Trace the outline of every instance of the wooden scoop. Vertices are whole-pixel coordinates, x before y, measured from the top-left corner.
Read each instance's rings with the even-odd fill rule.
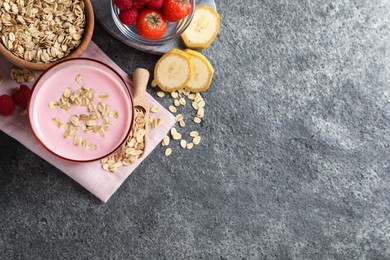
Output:
[[[146,90],[149,78],[149,74],[148,70],[142,68],[138,68],[134,70],[133,75],[133,83],[134,87],[133,98],[135,110],[135,115],[134,120],[137,120],[137,110],[143,110],[145,123],[144,150],[146,149],[147,139],[147,133],[146,129],[149,122],[149,107],[148,102],[146,96]]]

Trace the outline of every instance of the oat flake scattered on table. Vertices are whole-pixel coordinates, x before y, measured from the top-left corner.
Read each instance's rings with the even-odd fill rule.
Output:
[[[186,101],[186,98],[191,101],[191,106],[196,112],[192,120],[196,125],[202,124],[202,119],[206,113],[204,108],[206,104],[205,101],[199,92],[193,93],[183,90],[178,91],[174,91],[170,93],[170,96],[173,100],[173,104],[168,107],[172,113],[177,113],[180,107],[185,107],[189,102]],[[199,145],[201,141],[201,137],[198,131],[194,130],[189,133],[190,140],[186,140],[183,134],[179,133],[175,127],[170,128],[170,135],[165,136],[161,142],[161,146],[167,147],[164,153],[166,156],[170,156],[173,152],[172,148],[168,147],[171,139],[179,142],[180,148],[191,150],[194,145]],[[176,121],[182,129],[186,126],[184,114],[179,113],[175,117]],[[157,96],[161,98],[166,97],[165,92],[157,91]]]

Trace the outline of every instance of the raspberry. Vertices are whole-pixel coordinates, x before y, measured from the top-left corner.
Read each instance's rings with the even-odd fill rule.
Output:
[[[151,0],[134,0],[133,5],[133,7],[137,9],[139,12],[145,5],[146,4]]]
[[[114,5],[121,10],[123,10],[130,9],[133,3],[133,0],[114,0]]]
[[[12,98],[13,98],[16,105],[24,109],[26,109],[28,100],[31,94],[31,90],[27,85],[21,84],[18,90],[17,90],[12,94]]]
[[[122,23],[126,25],[130,25],[134,23],[136,20],[138,15],[138,11],[133,7],[133,8],[126,10],[122,10],[119,14],[119,18]]]
[[[159,9],[163,6],[164,0],[149,0],[149,2],[147,4],[148,7],[152,9]]]
[[[0,115],[3,116],[8,116],[12,115],[15,109],[15,105],[14,101],[11,96],[7,95],[3,95],[1,96],[0,97]]]

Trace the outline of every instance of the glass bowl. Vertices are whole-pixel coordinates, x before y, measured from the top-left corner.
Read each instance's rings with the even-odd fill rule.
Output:
[[[133,124],[134,114],[134,107],[132,95],[123,78],[114,69],[102,62],[87,58],[75,58],[58,62],[40,75],[34,85],[28,107],[28,118],[31,129],[38,142],[50,153],[65,160],[75,162],[88,162],[102,159],[116,151],[127,139]],[[108,126],[101,134],[100,131],[103,125]],[[92,89],[94,93],[89,93],[86,89]],[[108,111],[113,111],[112,117]],[[76,116],[76,121],[70,119]],[[79,143],[85,140],[89,143]],[[61,104],[68,104],[65,108]],[[74,130],[68,132],[69,127]]]
[[[167,22],[167,29],[165,33],[161,38],[157,39],[148,39],[141,36],[137,31],[135,23],[129,26],[125,25],[120,21],[119,16],[119,9],[112,3],[114,2],[110,0],[111,6],[111,11],[114,22],[117,27],[126,38],[132,41],[137,44],[141,45],[154,46],[160,46],[168,43],[178,38],[187,28],[190,24],[193,18],[195,10],[195,0],[189,0],[192,7],[190,12],[188,16],[177,22]]]

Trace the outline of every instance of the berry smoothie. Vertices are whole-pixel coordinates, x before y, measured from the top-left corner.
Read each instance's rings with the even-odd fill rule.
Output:
[[[29,120],[34,133],[40,142],[51,152],[63,158],[75,161],[89,161],[101,158],[115,151],[126,138],[132,125],[133,109],[132,100],[125,84],[120,77],[113,70],[102,64],[88,59],[75,59],[58,64],[42,75],[38,80],[34,88],[29,107]],[[79,94],[81,89],[87,89],[94,94],[89,96],[90,100],[86,102],[74,103],[74,96],[78,97],[81,102],[83,98]],[[61,107],[61,98],[68,100],[68,108]],[[85,103],[94,103],[96,110],[92,112]],[[99,110],[98,104],[107,109],[104,116]],[[105,125],[104,130],[96,131],[98,127]],[[76,117],[76,122],[71,120],[71,116]],[[92,117],[84,120],[83,116]],[[64,94],[67,88],[69,93]],[[91,116],[98,114],[97,118]],[[66,131],[69,127],[72,131]]]

